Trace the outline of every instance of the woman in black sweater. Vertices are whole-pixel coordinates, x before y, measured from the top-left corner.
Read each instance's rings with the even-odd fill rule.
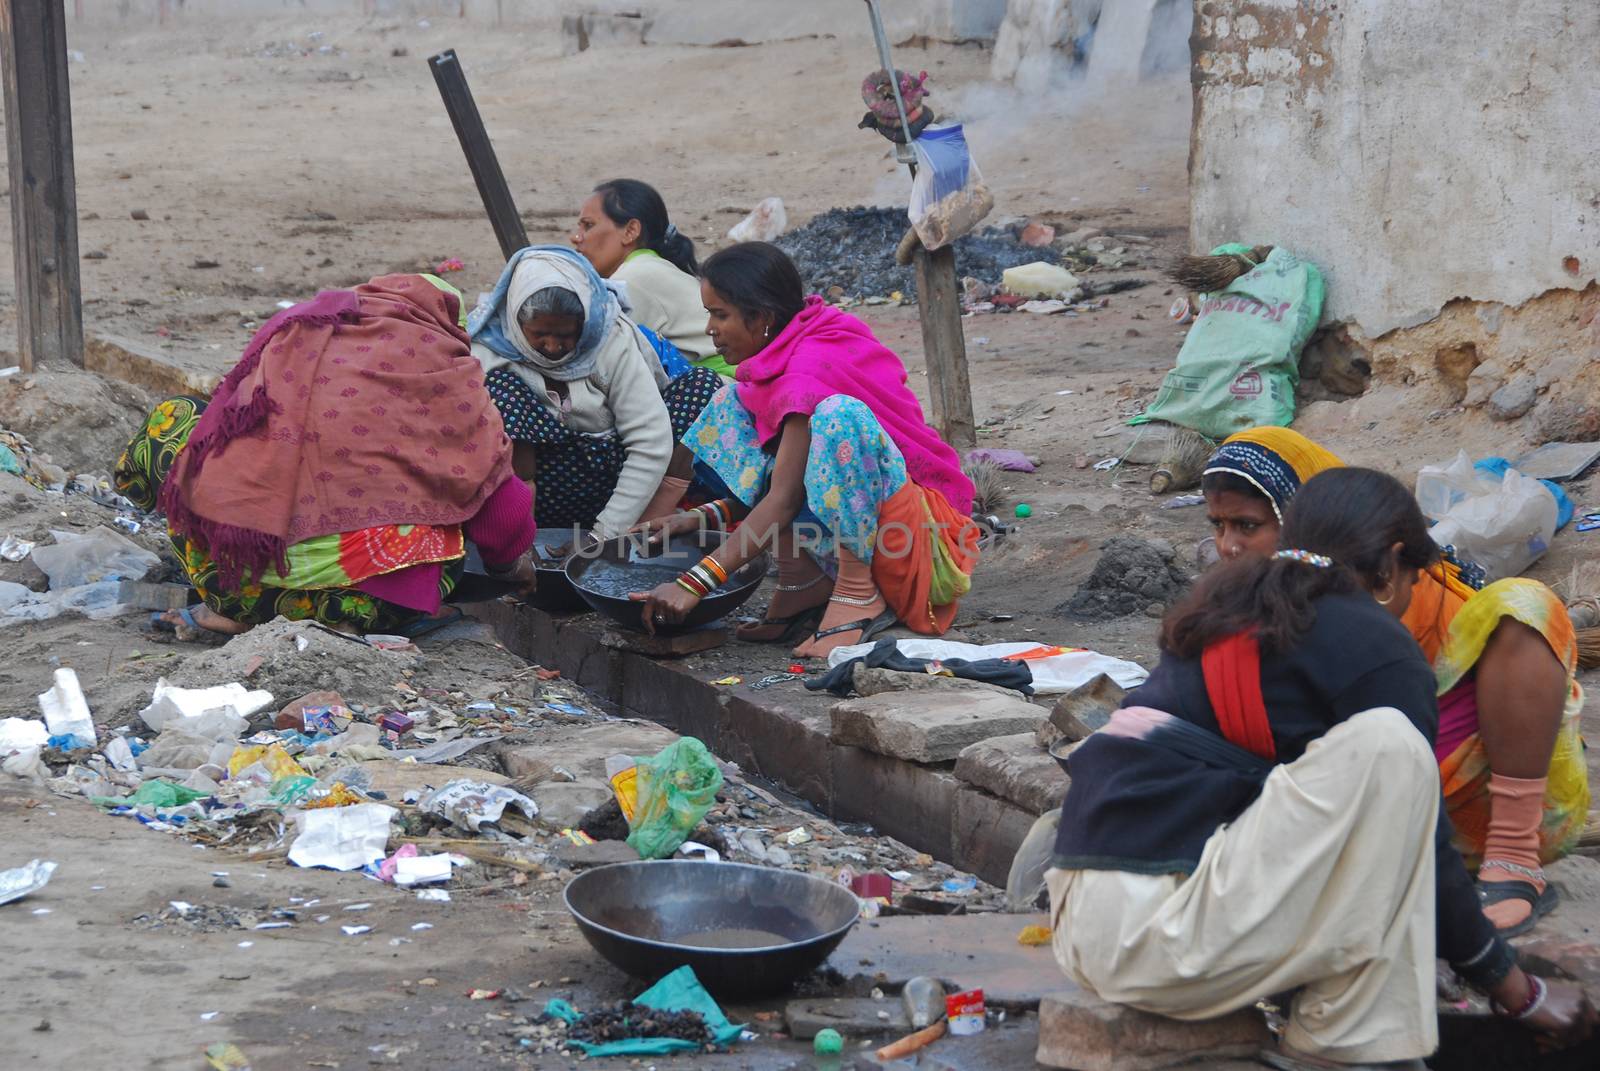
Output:
[[[1281,1068],[1415,1067],[1437,1047],[1434,956],[1492,997],[1498,1010],[1563,1044],[1588,1036],[1596,1016],[1577,986],[1528,976],[1480,911],[1470,878],[1453,846],[1430,747],[1438,721],[1433,672],[1401,623],[1416,573],[1438,557],[1411,493],[1391,477],[1369,470],[1340,468],[1315,477],[1297,496],[1287,515],[1277,556],[1212,569],[1163,622],[1161,664],[1109,723],[1074,751],[1053,868],[1048,873],[1057,958],[1069,975],[1106,1000],[1185,1020],[1215,1018],[1273,994],[1295,991],[1281,1048],[1263,1058]]]

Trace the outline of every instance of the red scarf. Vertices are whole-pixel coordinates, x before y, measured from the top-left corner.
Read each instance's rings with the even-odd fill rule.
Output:
[[[288,547],[309,538],[387,524],[453,525],[469,520],[510,471],[510,444],[457,319],[459,301],[416,275],[383,276],[350,292],[325,292],[264,324],[214,396],[162,489],[161,504],[174,531],[199,541],[216,561],[225,586],[256,577],[270,564],[286,575]]]
[[[1207,646],[1202,653],[1202,671],[1209,699],[1224,737],[1233,744],[1269,761],[1276,759],[1275,744],[1261,686],[1260,651],[1256,636],[1250,633],[1240,633]]]

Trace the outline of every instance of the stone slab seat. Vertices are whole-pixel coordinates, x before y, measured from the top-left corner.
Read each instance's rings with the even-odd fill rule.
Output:
[[[1251,1006],[1218,1019],[1192,1022],[1172,1019],[1100,1000],[1083,989],[1066,983],[1070,987],[1044,995],[1039,1006],[1039,1043],[1036,1058],[1040,1066],[1073,1071],[1152,1071],[1202,1060],[1248,1059],[1275,1044],[1261,1013]]]

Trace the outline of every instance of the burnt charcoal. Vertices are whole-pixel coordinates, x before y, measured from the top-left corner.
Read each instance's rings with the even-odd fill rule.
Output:
[[[895,264],[895,250],[910,225],[905,209],[857,207],[831,209],[774,240],[795,261],[810,292],[826,293],[836,285],[847,298],[883,297],[900,290],[909,300],[915,293],[914,268]],[[989,227],[955,241],[957,277],[973,276],[990,283],[998,283],[1005,269],[1037,261],[1059,262],[1058,254],[1050,247],[1036,248],[1023,245],[1010,229]]]
[[[1105,620],[1144,611],[1155,605],[1170,605],[1188,585],[1189,577],[1177,564],[1174,548],[1163,541],[1150,542],[1118,535],[1107,541],[1090,576],[1068,602],[1057,608],[1057,612],[1080,619]]]
[[[590,1011],[568,1027],[567,1038],[593,1044],[600,1044],[632,1038],[669,1038],[709,1044],[713,1038],[703,1016],[696,1012],[686,1010],[674,1012],[651,1008],[623,1000],[611,1006]]]
[[[618,801],[613,797],[600,804],[585,814],[579,825],[581,831],[597,841],[612,840],[626,840],[630,831],[628,823],[622,812]]]

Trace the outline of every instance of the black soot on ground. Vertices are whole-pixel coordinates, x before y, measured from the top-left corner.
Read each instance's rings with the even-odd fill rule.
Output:
[[[844,292],[833,297],[885,297],[897,290],[912,298],[915,290],[914,269],[896,265],[894,252],[910,225],[905,208],[856,208],[833,208],[774,240],[795,261],[809,290],[825,294],[835,285]],[[955,241],[957,277],[973,276],[993,285],[1005,269],[1038,261],[1059,262],[1057,252],[1049,247],[1037,248],[1023,245],[1009,228],[989,227]]]
[[[1102,553],[1090,576],[1068,602],[1057,608],[1059,612],[1081,619],[1103,620],[1165,608],[1188,586],[1189,576],[1177,563],[1175,548],[1163,541],[1149,542],[1124,536],[1115,536],[1102,545]]]

